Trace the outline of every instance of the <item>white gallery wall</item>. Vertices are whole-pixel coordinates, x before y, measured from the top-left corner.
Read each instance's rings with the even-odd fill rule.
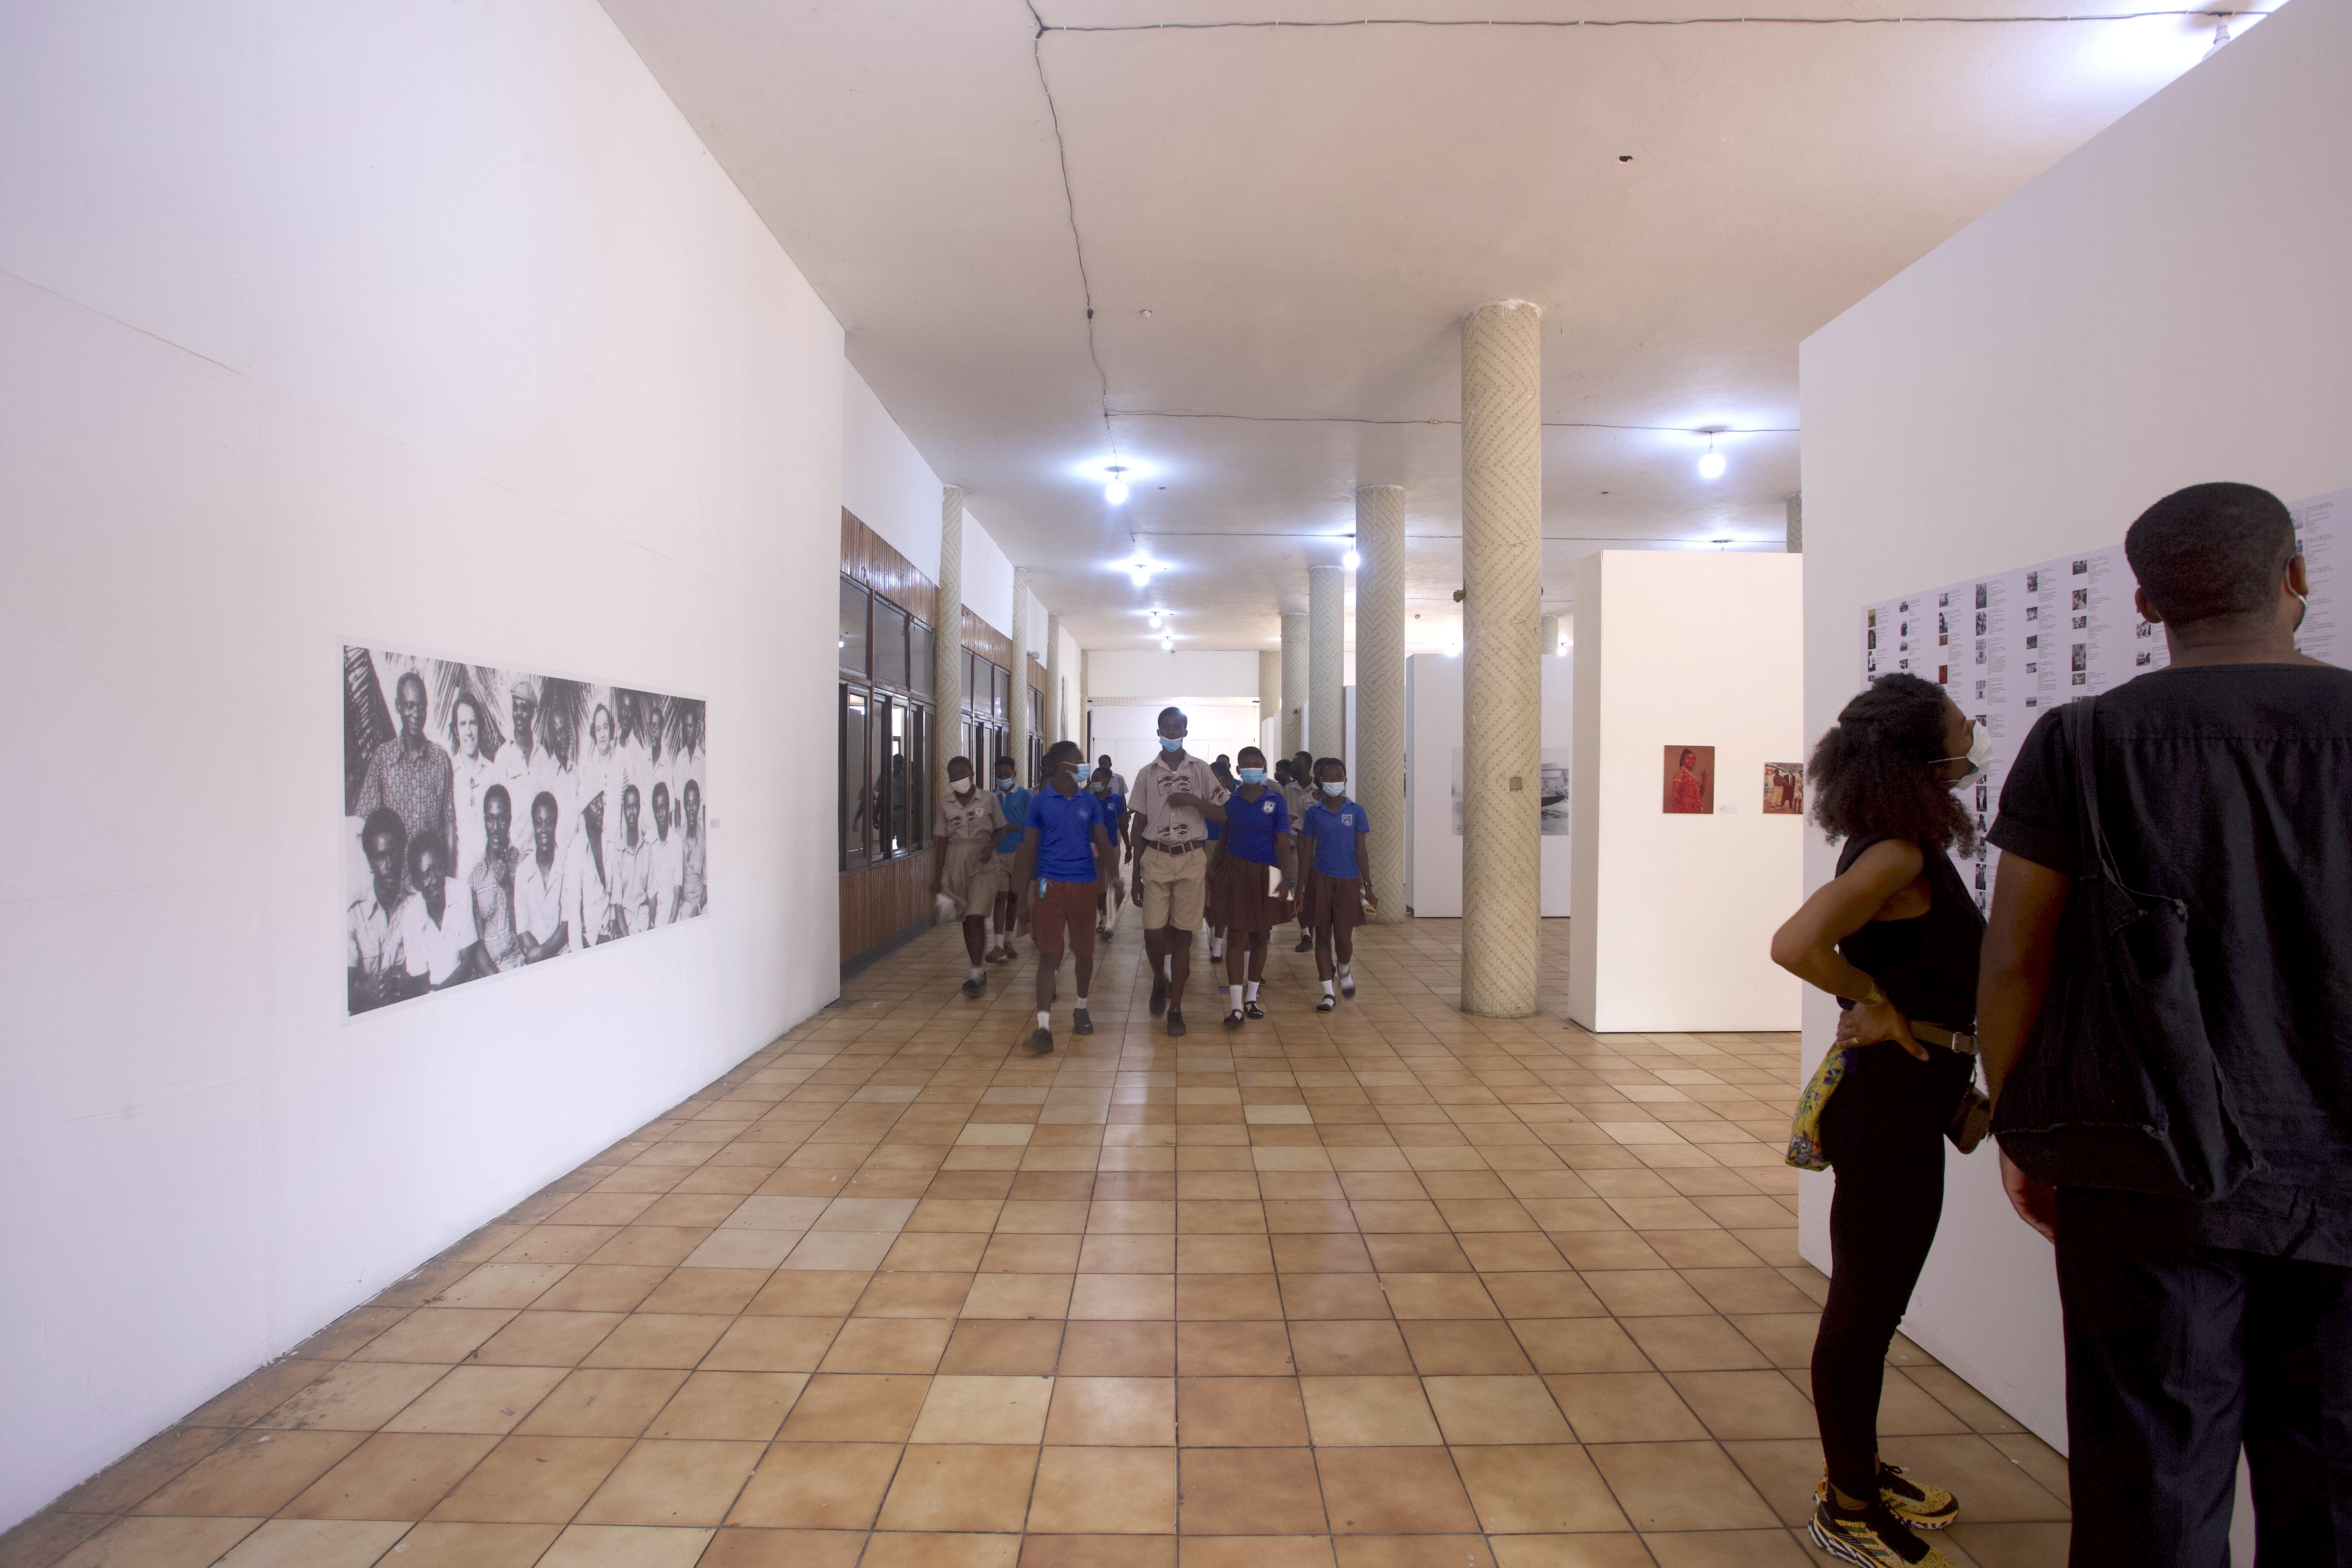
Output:
[[[1455,758],[1463,744],[1463,659],[1449,654],[1416,654],[1406,658],[1407,737],[1403,885],[1408,907],[1417,918],[1460,918],[1463,911],[1463,839],[1455,813]],[[1543,749],[1546,762],[1570,754],[1573,744],[1573,671],[1568,656],[1544,656],[1541,679]],[[1540,841],[1540,913],[1547,918],[1564,918],[1572,914],[1571,838],[1567,833],[1547,833]],[[1567,822],[1565,802],[1557,818],[1548,810],[1547,821]]]
[[[0,773],[13,840],[0,868],[0,1521],[11,1522],[757,1048],[836,993],[833,770],[809,766],[811,739],[830,736],[844,381],[839,329],[600,10],[587,0],[516,0],[496,6],[57,2],[0,10],[0,666],[37,711],[41,763]],[[707,698],[710,737],[711,912],[701,921],[345,1023],[341,650],[346,638]]]
[[[2174,489],[2219,479],[2260,483],[2289,500],[2352,485],[2352,205],[2343,196],[2352,156],[2352,104],[2340,78],[2352,51],[2352,7],[2344,0],[2292,0],[1812,337],[1801,349],[1806,520],[1805,737],[1816,739],[1858,687],[1858,609],[1865,601],[2117,541],[2138,512]],[[1950,1161],[1943,1227],[1904,1331],[2042,1436],[2063,1447],[2063,1361],[2049,1248],[2010,1213],[1990,1147]],[[1806,1258],[1826,1268],[1829,1178],[1804,1179],[1800,1240]],[[1805,1011],[1808,1071],[1834,1033],[1834,1003],[1809,992]],[[1835,850],[1809,833],[1804,874],[1809,888],[1833,875]]]
[[[1577,567],[1571,855],[1570,1016],[1596,1032],[1770,1031],[1798,1026],[1799,983],[1769,961],[1769,937],[1801,896],[1801,818],[1762,815],[1764,763],[1801,761],[1801,649],[1789,630],[1801,623],[1807,591],[1803,557],[1775,553],[1609,551],[1589,556]],[[1665,746],[1713,746],[1717,771],[1714,816],[1664,812]]]

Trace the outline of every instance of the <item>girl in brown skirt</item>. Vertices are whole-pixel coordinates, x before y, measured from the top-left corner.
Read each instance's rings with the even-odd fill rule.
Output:
[[[1335,981],[1339,994],[1351,998],[1356,991],[1351,971],[1353,929],[1362,923],[1365,901],[1361,875],[1363,841],[1370,827],[1363,807],[1347,796],[1345,763],[1335,758],[1323,758],[1313,766],[1318,799],[1308,806],[1301,825],[1302,848],[1311,853],[1312,872],[1299,917],[1302,926],[1312,931],[1322,994],[1317,1011],[1328,1013],[1336,1007]]]
[[[1234,759],[1239,783],[1217,799],[1227,815],[1209,873],[1208,916],[1211,925],[1225,932],[1229,1007],[1224,1022],[1229,1030],[1265,1016],[1258,1000],[1271,927],[1290,918],[1288,894],[1292,885],[1292,858],[1287,804],[1279,789],[1267,783],[1265,757],[1257,747],[1244,747]]]

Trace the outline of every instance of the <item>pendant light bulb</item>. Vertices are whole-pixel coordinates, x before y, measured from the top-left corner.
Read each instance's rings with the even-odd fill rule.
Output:
[[[1715,449],[1714,436],[1710,432],[1708,451],[1698,460],[1697,472],[1703,479],[1713,479],[1721,477],[1726,469],[1726,458]]]
[[[1360,558],[1359,552],[1352,547],[1348,550],[1343,557],[1343,569],[1353,572],[1360,569]]]
[[[1123,476],[1128,471],[1123,466],[1111,466],[1107,470],[1110,477],[1105,488],[1105,498],[1109,504],[1118,505],[1129,499],[1129,490]]]

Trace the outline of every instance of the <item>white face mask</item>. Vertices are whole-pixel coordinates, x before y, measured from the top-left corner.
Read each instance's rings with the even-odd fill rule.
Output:
[[[1989,732],[1981,722],[1972,721],[1970,743],[1964,756],[1938,759],[1937,763],[1964,759],[1969,765],[1969,770],[1958,778],[1948,781],[1954,786],[1984,773],[1993,757],[1993,745]]]
[[[973,781],[967,776],[951,781],[954,792],[960,795],[971,795],[974,787]]]

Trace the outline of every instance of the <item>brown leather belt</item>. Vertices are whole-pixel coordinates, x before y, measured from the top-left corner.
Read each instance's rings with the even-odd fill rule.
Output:
[[[1976,1056],[1979,1052],[1978,1039],[1973,1034],[1959,1032],[1916,1020],[1910,1020],[1909,1026],[1914,1037],[1924,1042],[1944,1047],[1962,1055]]]

